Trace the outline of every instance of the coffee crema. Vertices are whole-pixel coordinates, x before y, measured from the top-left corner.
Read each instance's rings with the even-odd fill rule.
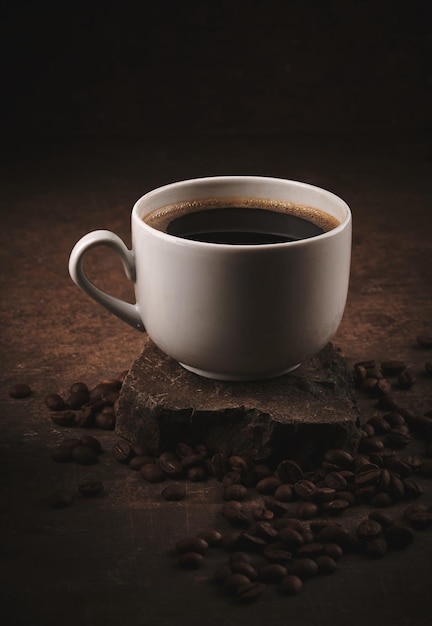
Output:
[[[259,245],[290,242],[310,238],[332,230],[340,224],[339,220],[321,209],[288,201],[247,197],[222,197],[220,198],[208,198],[177,202],[154,210],[143,217],[144,222],[159,231],[181,238],[210,243],[238,245]]]

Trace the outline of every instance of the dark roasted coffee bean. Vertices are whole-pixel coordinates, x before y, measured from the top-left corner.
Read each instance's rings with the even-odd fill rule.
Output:
[[[73,461],[81,465],[89,465],[97,463],[97,455],[93,448],[81,444],[75,447],[74,447],[72,451],[72,455]]]
[[[340,492],[336,492],[335,488],[325,487],[316,487],[314,494],[314,502],[318,504],[322,504],[322,503],[331,501],[336,498],[336,493],[338,493],[338,498]]]
[[[293,528],[287,527],[279,530],[278,538],[285,544],[290,551],[295,551],[304,544],[304,539],[301,533],[297,530]]]
[[[297,497],[303,500],[313,500],[316,489],[316,485],[311,481],[304,479],[295,483],[293,486],[294,491]]]
[[[404,495],[405,499],[413,499],[419,497],[423,492],[423,488],[415,481],[411,479],[403,479],[404,491]]]
[[[96,481],[88,481],[81,483],[78,487],[79,491],[83,497],[94,497],[98,495],[103,491],[104,487],[103,482],[94,480]]]
[[[70,394],[77,393],[84,393],[89,394],[89,390],[87,385],[85,383],[81,382],[75,382],[70,386],[69,391]]]
[[[134,455],[132,447],[126,440],[118,440],[114,445],[112,449],[113,456],[118,462],[123,463],[127,463],[131,460]]]
[[[354,380],[356,385],[359,387],[367,377],[367,367],[366,369],[363,365],[357,364],[356,364],[353,369]]]
[[[255,507],[251,512],[253,518],[258,522],[267,522],[273,519],[275,515],[274,512],[268,509],[264,506],[260,506],[262,507]]]
[[[164,488],[162,492],[162,497],[167,501],[178,501],[183,500],[186,496],[186,489],[183,483],[172,483]]]
[[[166,479],[166,475],[157,463],[149,463],[142,466],[139,471],[141,476],[148,482],[153,483],[161,482]]]
[[[326,575],[332,574],[336,571],[337,567],[336,561],[328,555],[318,555],[315,561],[318,567],[318,573]]]
[[[411,370],[407,369],[398,375],[397,382],[398,380],[398,386],[402,389],[408,389],[413,386],[413,385],[416,381],[416,377],[415,375]]]
[[[206,480],[208,476],[207,475],[206,470],[201,466],[194,466],[189,468],[188,468],[186,472],[186,477],[192,482],[201,482]]]
[[[386,438],[386,443],[389,447],[399,449],[407,446],[411,439],[411,436],[407,433],[401,432],[395,429],[392,429],[387,433]]]
[[[406,421],[404,417],[400,414],[395,412],[391,412],[383,416],[384,419],[389,423],[392,428],[402,425],[406,425]]]
[[[382,378],[377,381],[375,388],[376,393],[380,394],[387,395],[391,392],[392,388],[392,385],[390,381],[386,378]]]
[[[249,563],[242,560],[235,560],[230,562],[230,566],[233,573],[238,573],[242,574],[246,576],[251,580],[257,579],[257,571],[253,565]]]
[[[222,549],[230,552],[234,551],[238,549],[239,539],[241,532],[240,530],[231,530],[222,534],[220,545]]]
[[[283,578],[280,585],[280,589],[282,593],[289,595],[297,595],[301,590],[303,586],[303,583],[300,577],[292,574],[288,574],[287,576]]]
[[[278,464],[277,470],[277,474],[281,481],[285,483],[294,483],[299,481],[303,479],[303,472],[300,466],[295,462],[291,460],[285,460]]]
[[[236,591],[237,597],[244,603],[251,603],[258,600],[266,590],[265,584],[256,582],[251,582],[239,586]]]
[[[47,395],[44,400],[45,404],[50,410],[57,411],[63,411],[65,408],[65,403],[62,397],[58,394],[53,393]]]
[[[359,444],[359,450],[363,453],[379,452],[383,450],[385,446],[383,442],[379,439],[375,437],[370,438],[362,439]]]
[[[317,515],[318,511],[318,507],[315,503],[311,502],[299,502],[297,506],[296,513],[299,519],[308,520],[312,518]]]
[[[231,594],[235,594],[240,587],[247,584],[250,584],[250,579],[246,576],[242,574],[238,573],[233,573],[228,575],[223,582],[223,587],[226,592]]]
[[[176,477],[180,476],[183,472],[183,466],[180,461],[173,456],[172,458],[164,457],[161,455],[158,460],[158,463],[160,467],[165,474],[170,477]]]
[[[389,360],[381,363],[381,369],[385,375],[391,376],[395,376],[405,370],[408,364],[404,361],[398,360]]]
[[[272,563],[278,563],[283,565],[290,561],[292,557],[292,553],[283,546],[285,545],[281,542],[274,542],[269,544],[264,548],[263,553],[264,558],[268,561]]]
[[[361,383],[360,388],[362,392],[372,395],[376,394],[377,390],[377,384],[379,379],[378,379],[374,377],[369,377],[369,376]]]
[[[383,529],[385,529],[393,525],[394,525],[394,521],[392,517],[388,514],[385,513],[381,511],[372,511],[368,514],[369,519],[373,520],[379,523]]]
[[[138,456],[134,456],[129,460],[128,465],[131,469],[138,471],[142,468],[142,466],[150,463],[154,464],[155,462],[154,458],[150,456],[144,455],[140,455]]]
[[[365,519],[358,525],[356,533],[358,538],[363,542],[370,541],[368,540],[374,539],[382,535],[383,529],[381,525],[376,521],[372,519],[368,518]]]
[[[367,423],[373,426],[375,433],[378,435],[384,434],[389,431],[391,427],[387,420],[382,417],[378,416],[375,416],[368,419]]]
[[[421,334],[416,337],[417,344],[422,347],[424,348],[428,348],[428,349],[432,348],[432,336],[430,335]]]
[[[432,511],[428,510],[423,504],[413,504],[406,508],[404,512],[404,517],[408,524],[414,528],[419,529],[423,529],[428,528],[432,526]]]
[[[222,453],[218,452],[218,453],[214,454],[210,460],[210,464],[213,476],[219,480],[221,480],[228,471],[228,459],[226,455]]]
[[[114,430],[116,423],[116,417],[111,407],[104,407],[104,409],[95,415],[95,425],[102,430]]]
[[[266,494],[270,495],[274,493],[278,487],[283,483],[277,476],[272,475],[262,479],[256,483],[256,487],[257,491],[262,494]]]
[[[376,361],[372,359],[368,359],[370,360],[366,360],[358,362],[354,365],[354,367],[358,365],[359,366],[361,366],[367,369],[375,368],[377,365]]]
[[[81,408],[85,404],[89,401],[89,396],[88,392],[79,391],[75,391],[69,395],[66,401],[67,407],[72,410],[77,410]]]
[[[210,529],[206,530],[203,530],[198,533],[197,537],[202,539],[208,543],[209,547],[217,547],[220,545],[222,534],[218,530],[214,529]]]
[[[199,537],[195,536],[189,536],[181,539],[176,543],[175,548],[178,554],[183,554],[189,552],[193,552],[198,553],[203,555],[208,551],[209,547],[208,543],[203,539]]]
[[[363,468],[356,473],[354,480],[355,485],[361,487],[368,485],[376,485],[379,481],[381,477],[381,469],[377,468],[367,469],[369,468]]]
[[[249,470],[249,464],[246,458],[236,455],[228,457],[228,465],[231,471],[239,472],[239,474],[243,474]]]
[[[270,542],[275,541],[278,536],[278,530],[273,527],[273,525],[266,521],[258,521],[255,525],[255,531],[257,535],[265,540],[265,541]]]
[[[249,551],[260,552],[264,549],[268,542],[259,536],[245,531],[240,534],[238,540],[239,550],[245,550]]]
[[[323,544],[323,554],[330,557],[335,561],[339,560],[343,555],[343,551],[340,545],[339,545],[335,543],[327,542]]]
[[[395,457],[386,457],[384,461],[385,468],[393,472],[396,472],[400,477],[405,478],[411,475],[412,471],[410,466],[406,463],[400,459]]]
[[[226,487],[223,495],[224,499],[229,500],[234,500],[241,501],[245,499],[248,493],[247,489],[244,485],[240,484],[234,484]]]
[[[324,553],[324,545],[319,542],[311,541],[313,542],[307,543],[300,547],[296,550],[295,555],[298,558],[310,558],[314,559],[318,556]]]
[[[316,533],[316,538],[319,542],[326,543],[335,543],[339,545],[344,552],[350,552],[357,551],[358,547],[358,542],[354,536],[346,529],[341,526],[334,523],[329,523]]]
[[[194,447],[194,451],[197,455],[198,454],[204,458],[204,459],[208,458],[208,449],[206,445],[201,443],[202,444],[198,444]]]
[[[237,550],[229,555],[229,563],[231,564],[235,562],[240,561],[251,564],[251,558],[250,554],[244,551],[240,550]]]
[[[287,571],[286,567],[278,563],[269,563],[271,564],[261,565],[258,569],[258,577],[260,581],[267,583],[277,583],[281,582],[283,578],[287,575]]]
[[[83,428],[92,428],[95,424],[95,415],[92,408],[88,406],[85,406],[78,410],[75,415],[75,423],[79,426]]]
[[[414,536],[412,529],[406,526],[398,525],[393,525],[384,530],[384,536],[387,543],[389,547],[397,549],[404,548],[411,544],[413,542]]]
[[[345,489],[347,485],[347,481],[346,480],[341,473],[337,472],[329,472],[325,475],[324,480],[326,486],[337,491],[340,490]]]
[[[232,525],[236,527],[249,527],[249,522],[247,516],[240,502],[236,501],[229,501],[222,507],[222,514],[228,522]]]
[[[329,449],[324,454],[324,460],[347,469],[351,469],[354,465],[354,459],[352,455],[348,452],[343,449]]]
[[[88,435],[83,435],[80,439],[80,443],[85,446],[92,448],[95,452],[97,454],[103,453],[102,452],[102,447],[100,441],[95,437]]]
[[[194,450],[193,449],[189,444],[185,443],[178,443],[176,447],[175,453],[178,458],[181,459],[194,454]]]
[[[182,568],[186,569],[195,570],[202,566],[204,559],[203,555],[199,553],[195,552],[185,552],[179,556],[179,563]]]
[[[108,380],[102,381],[97,385],[89,391],[89,397],[90,401],[104,398],[108,394],[119,391],[121,387],[121,383],[118,379]]]
[[[258,463],[254,468],[255,478],[256,476],[256,482],[271,475],[272,471],[270,467],[266,464],[262,463]]]
[[[274,513],[275,516],[282,516],[286,515],[290,512],[296,511],[297,503],[287,503],[280,501],[273,496],[267,496],[264,503],[266,508]]]
[[[198,466],[202,466],[204,461],[203,457],[199,454],[193,453],[181,459],[181,463],[183,467],[183,468],[187,469]]]
[[[346,510],[350,507],[350,503],[346,500],[341,498],[336,498],[330,501],[322,503],[322,508],[325,514],[334,516],[342,514]]]
[[[240,473],[232,471],[228,471],[223,477],[221,482],[224,488],[235,484],[241,484],[242,482],[242,477]]]
[[[378,537],[371,539],[367,540],[365,546],[366,552],[370,557],[375,558],[382,558],[386,554],[388,550],[388,546],[386,540],[382,537]]]
[[[23,399],[29,397],[32,393],[30,386],[24,383],[20,383],[22,384],[17,384],[13,386],[9,389],[9,395],[11,398],[18,399]]]
[[[65,426],[70,426],[75,424],[75,413],[71,411],[60,411],[54,413],[50,415],[51,419],[56,425]]]
[[[288,502],[292,501],[294,497],[294,493],[293,486],[290,484],[285,483],[276,488],[274,494],[275,498],[283,502]]]
[[[301,558],[297,559],[293,559],[288,565],[288,573],[292,575],[298,576],[302,581],[306,581],[318,574],[318,566],[314,560],[309,558]]]
[[[61,508],[65,508],[73,504],[74,499],[73,495],[70,491],[63,489],[58,489],[50,494],[48,500],[48,504],[53,508],[57,509]]]

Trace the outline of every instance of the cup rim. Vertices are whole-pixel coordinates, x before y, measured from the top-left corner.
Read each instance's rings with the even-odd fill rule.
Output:
[[[271,249],[307,245],[311,242],[333,237],[344,230],[352,222],[352,215],[351,210],[347,203],[339,196],[325,188],[300,181],[285,178],[254,175],[218,175],[214,176],[197,177],[176,181],[162,185],[149,191],[136,200],[132,210],[132,222],[136,223],[138,227],[151,232],[153,236],[183,245],[220,249],[241,250],[249,250],[254,249],[267,250]],[[295,241],[261,244],[232,244],[208,242],[182,238],[159,230],[152,227],[143,220],[142,209],[144,203],[162,193],[168,193],[176,189],[191,187],[195,184],[228,183],[249,183],[247,182],[287,183],[306,190],[323,193],[329,198],[333,199],[345,211],[345,216],[338,226],[330,230],[309,238],[301,239]]]

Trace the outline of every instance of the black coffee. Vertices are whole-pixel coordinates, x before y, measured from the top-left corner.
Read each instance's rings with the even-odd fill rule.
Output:
[[[186,239],[219,244],[253,245],[281,243],[295,241],[316,236],[335,228],[339,223],[337,219],[325,212],[315,208],[290,202],[252,198],[215,198],[175,203],[153,211],[143,218],[146,223],[163,232]]]

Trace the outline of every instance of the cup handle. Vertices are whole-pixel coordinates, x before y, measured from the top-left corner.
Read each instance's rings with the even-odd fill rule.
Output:
[[[129,280],[135,282],[136,273],[134,253],[128,249],[120,237],[108,230],[98,230],[89,233],[82,237],[75,245],[71,253],[69,261],[69,273],[75,284],[96,301],[118,317],[140,331],[146,331],[141,318],[137,304],[131,304],[110,295],[98,288],[86,275],[83,268],[84,255],[91,249],[101,245],[109,246],[118,254],[122,262],[125,273]]]

